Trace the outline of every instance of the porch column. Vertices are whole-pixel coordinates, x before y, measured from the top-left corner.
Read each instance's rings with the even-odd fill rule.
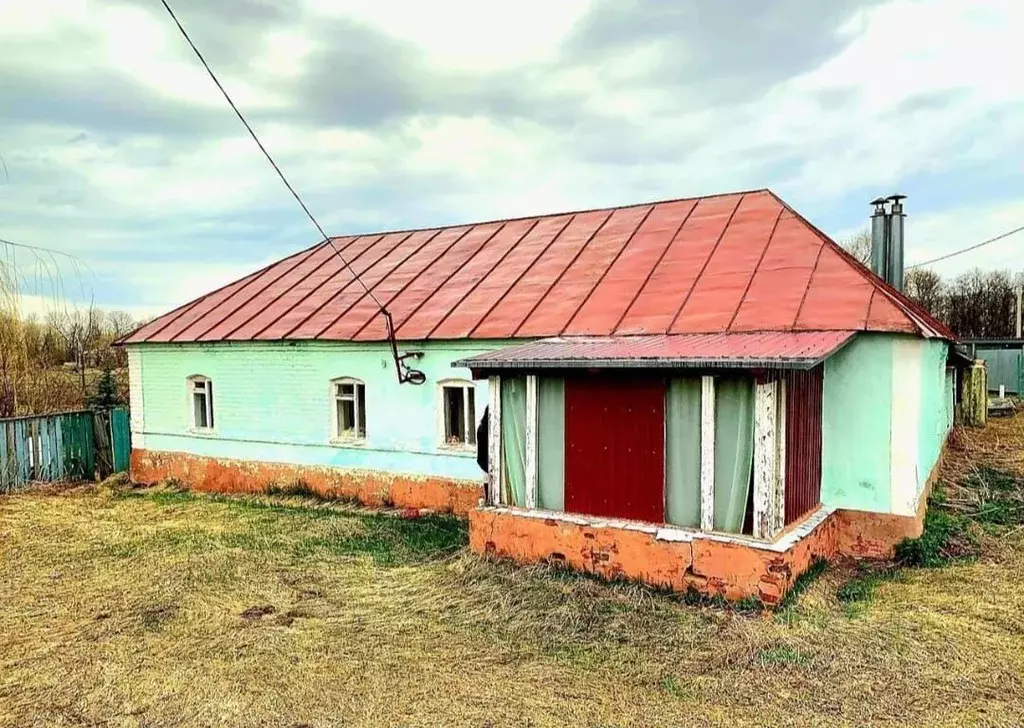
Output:
[[[538,412],[537,403],[538,399],[537,376],[533,375],[527,375],[526,381],[525,464],[526,490],[526,508],[533,509],[537,507],[538,479],[538,451],[537,434]]]
[[[753,521],[753,535],[757,538],[769,539],[781,530],[784,524],[785,425],[784,381],[776,380],[756,384],[755,392]]]
[[[712,531],[714,527],[714,514],[715,444],[715,382],[713,376],[702,376],[701,406],[701,464],[700,475],[701,491],[700,526],[702,531]]]

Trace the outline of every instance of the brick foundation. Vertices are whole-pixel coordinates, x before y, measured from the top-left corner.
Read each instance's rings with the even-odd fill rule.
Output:
[[[684,592],[692,587],[707,595],[720,595],[730,600],[755,597],[768,604],[777,603],[793,584],[794,580],[818,558],[831,558],[834,552],[835,524],[831,517],[785,552],[767,550],[740,543],[702,538],[685,541],[662,540],[648,531],[605,525],[588,525],[560,519],[526,516],[505,510],[482,508],[470,511],[470,544],[473,551],[509,558],[521,563],[555,562],[609,579],[622,578],[639,581],[655,587]]]
[[[827,515],[811,529],[797,524],[776,543],[793,543],[786,549],[760,547],[742,539],[729,540],[692,534],[687,540],[660,539],[658,527],[612,525],[598,519],[544,517],[510,509],[481,508],[470,511],[470,547],[477,553],[495,555],[523,563],[553,562],[609,579],[624,578],[683,593],[692,587],[708,596],[720,595],[732,601],[753,597],[767,604],[776,604],[816,559],[859,558],[890,558],[900,540],[920,536],[932,478],[923,494],[917,515],[912,517],[839,510]]]
[[[480,482],[411,475],[393,474],[377,471],[283,464],[197,456],[183,453],[134,449],[131,458],[131,476],[134,481],[149,484],[173,477],[194,490],[227,493],[254,493],[263,491],[270,485],[286,486],[300,480],[325,497],[354,498],[369,506],[428,509],[464,516],[477,505],[483,494]]]
[[[609,579],[624,578],[683,593],[692,587],[709,596],[720,595],[732,601],[754,596],[767,604],[776,604],[805,570],[818,558],[891,558],[896,545],[906,538],[917,538],[922,532],[928,497],[940,473],[945,456],[944,448],[926,483],[914,517],[836,509],[811,528],[812,520],[794,524],[775,543],[792,543],[787,549],[762,548],[740,539],[726,540],[693,534],[686,540],[659,539],[657,527],[611,525],[601,519],[555,518],[508,509],[481,508],[470,511],[470,546],[475,552],[509,558],[521,563],[555,562]]]

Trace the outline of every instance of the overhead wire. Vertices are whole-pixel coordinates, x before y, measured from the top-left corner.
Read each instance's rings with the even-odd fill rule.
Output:
[[[1024,225],[1023,225],[984,241],[964,248],[932,259],[922,262],[906,266],[904,270],[907,270],[933,264],[977,249],[1024,231]]]
[[[167,0],[159,0],[194,53],[237,117],[290,193],[324,240],[331,248],[354,279],[377,306],[385,321],[386,328],[400,382],[422,384],[425,380],[423,373],[406,365],[404,360],[412,355],[399,355],[392,316],[384,305],[354,270],[319,222],[280,168],[229,94],[174,12]]]

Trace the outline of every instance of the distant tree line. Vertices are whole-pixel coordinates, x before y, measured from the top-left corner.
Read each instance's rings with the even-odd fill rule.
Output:
[[[945,279],[933,270],[926,268],[913,268],[905,272],[904,287],[905,294],[950,328],[960,338],[1007,338],[1016,336],[1017,286],[1024,281],[1024,277],[1004,270],[983,271],[979,269],[970,270],[950,279]],[[870,265],[870,233],[863,231],[843,242],[843,246],[866,267]]]
[[[126,351],[112,344],[138,325],[131,315],[119,310],[103,311],[92,306],[86,309],[52,311],[45,316],[20,315],[12,298],[8,298],[5,305],[0,305],[0,418],[79,409],[95,404],[106,406],[122,402],[127,398]]]

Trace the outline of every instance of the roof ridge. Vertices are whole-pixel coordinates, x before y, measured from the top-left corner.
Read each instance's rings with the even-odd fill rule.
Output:
[[[620,205],[600,206],[571,210],[565,210],[539,214],[531,214],[502,218],[464,222],[449,222],[431,226],[368,232],[357,235],[387,235],[399,233],[412,233],[430,230],[513,222],[528,220],[540,220],[568,215],[574,216],[593,212],[614,211],[638,207],[653,206],[670,203],[700,200],[734,196],[742,196],[759,193],[767,193],[777,197],[768,187],[722,192],[704,195],[697,195],[636,202]],[[352,234],[345,234],[337,237],[350,237]]]

